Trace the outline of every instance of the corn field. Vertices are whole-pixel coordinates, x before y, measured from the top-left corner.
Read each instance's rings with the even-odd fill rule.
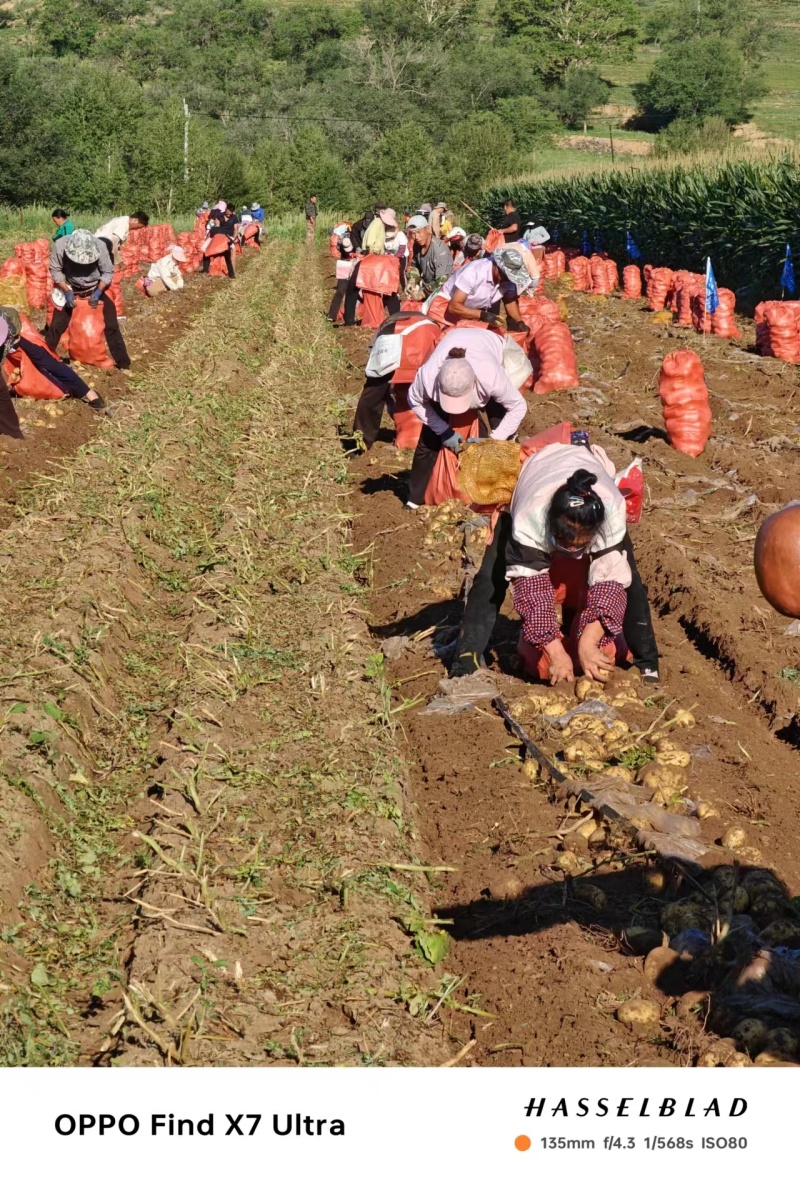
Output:
[[[541,181],[521,179],[485,192],[482,211],[492,225],[501,225],[503,199],[513,197],[521,214],[545,225],[560,245],[600,247],[621,263],[627,262],[626,233],[630,233],[646,263],[700,271],[709,255],[719,283],[734,290],[743,306],[781,295],[780,278],[787,242],[796,258],[800,249],[800,160],[787,155],[780,159],[750,160],[615,169]]]

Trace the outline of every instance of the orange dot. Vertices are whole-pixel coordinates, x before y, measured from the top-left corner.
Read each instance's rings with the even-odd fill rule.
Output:
[[[514,1141],[516,1149],[521,1152],[529,1150],[531,1146],[531,1139],[526,1135],[520,1135]]]

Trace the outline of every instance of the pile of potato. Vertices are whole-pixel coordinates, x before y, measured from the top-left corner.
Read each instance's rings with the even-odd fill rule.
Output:
[[[684,897],[664,902],[660,911],[660,929],[649,932],[653,942],[661,936],[662,943],[652,948],[644,961],[644,975],[665,993],[680,997],[676,1009],[679,1018],[700,1020],[725,1036],[699,1058],[698,1066],[766,1065],[798,1063],[800,1048],[800,964],[790,952],[800,949],[800,917],[787,897],[786,890],[771,871],[751,867],[740,874],[735,866],[723,865],[697,877],[697,886]],[[635,940],[641,945],[648,931],[636,931]],[[661,886],[667,884],[662,871],[653,871],[661,876]]]

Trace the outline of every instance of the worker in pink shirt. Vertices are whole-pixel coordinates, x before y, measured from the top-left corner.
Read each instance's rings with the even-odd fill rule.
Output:
[[[449,332],[418,371],[408,395],[409,406],[423,422],[423,429],[413,458],[406,509],[415,509],[421,505],[440,450],[445,446],[457,454],[467,442],[455,427],[466,427],[468,420],[478,417],[480,436],[501,440],[512,439],[526,415],[527,404],[503,368],[504,339],[495,332],[462,327]]]

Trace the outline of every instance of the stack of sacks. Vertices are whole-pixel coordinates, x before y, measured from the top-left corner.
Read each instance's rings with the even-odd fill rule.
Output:
[[[764,356],[769,356],[795,364],[800,360],[800,332],[798,332],[798,309],[800,305],[795,301],[769,301],[757,305],[755,313],[757,351]]]
[[[178,234],[176,243],[182,247],[186,256],[186,262],[177,264],[183,274],[192,273],[201,267],[202,257],[202,242],[197,242],[194,232],[185,231]]]
[[[650,268],[650,275],[647,279],[647,266],[645,272],[647,287],[647,305],[650,310],[656,312],[664,310],[672,282],[673,272],[668,268],[662,267]]]
[[[573,286],[572,290],[578,292],[587,292],[591,290],[592,286],[592,279],[589,259],[582,255],[576,255],[568,262],[568,269],[573,278]]]
[[[554,248],[545,253],[543,262],[544,278],[554,280],[566,271],[566,260],[564,251]]]
[[[15,247],[15,256],[23,264],[26,283],[26,295],[29,306],[36,309],[42,309],[46,306],[49,269],[46,252],[43,256],[41,245],[41,241],[21,243]],[[45,249],[47,244],[45,239]]]

